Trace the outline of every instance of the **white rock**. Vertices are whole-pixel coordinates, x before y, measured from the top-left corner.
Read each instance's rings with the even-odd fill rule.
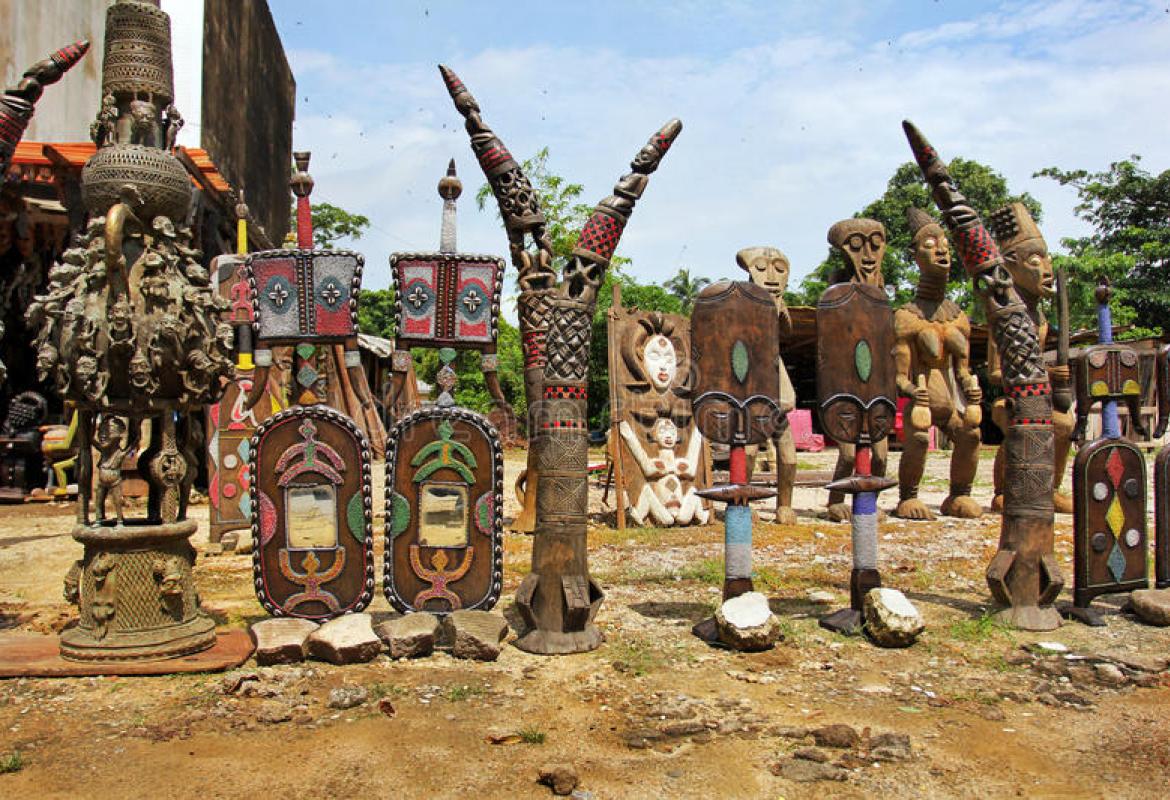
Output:
[[[883,647],[905,647],[913,644],[925,627],[925,623],[921,615],[911,602],[899,590],[882,587],[870,590],[865,596],[864,605],[865,628],[867,633],[876,644]]]
[[[780,637],[780,622],[770,610],[767,598],[759,592],[749,592],[725,601],[715,615],[720,641],[737,650],[748,651],[765,650],[771,648]]]
[[[809,590],[807,594],[808,601],[815,604],[828,605],[835,602],[835,595],[831,592],[824,590]]]
[[[338,665],[372,661],[382,650],[382,642],[373,630],[371,617],[367,614],[348,614],[324,623],[309,638],[309,651],[312,657]]]

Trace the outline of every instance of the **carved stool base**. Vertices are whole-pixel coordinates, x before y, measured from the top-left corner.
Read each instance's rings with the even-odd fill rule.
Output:
[[[66,579],[66,594],[75,596],[81,617],[77,625],[60,634],[61,657],[79,661],[118,661],[159,660],[188,655],[210,648],[216,643],[215,622],[200,610],[192,573],[195,553],[188,540],[198,527],[193,520],[162,524],[135,522],[125,525],[78,526],[71,535],[85,546],[84,556]]]

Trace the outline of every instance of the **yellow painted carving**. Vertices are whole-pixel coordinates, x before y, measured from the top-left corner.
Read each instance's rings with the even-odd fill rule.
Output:
[[[1106,520],[1111,530],[1115,536],[1120,535],[1123,526],[1125,521],[1125,516],[1119,499],[1115,496],[1106,515]]]

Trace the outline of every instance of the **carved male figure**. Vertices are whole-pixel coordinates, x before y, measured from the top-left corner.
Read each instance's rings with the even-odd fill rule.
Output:
[[[931,424],[945,431],[954,444],[950,468],[950,492],[940,508],[944,515],[975,519],[983,514],[979,504],[969,496],[978,463],[982,392],[969,367],[970,323],[965,313],[944,295],[951,264],[950,247],[942,227],[922,209],[908,208],[907,216],[912,234],[912,253],[921,273],[914,300],[895,312],[897,384],[899,394],[912,400],[904,411],[905,441],[899,468],[899,502],[894,515],[908,519],[931,520],[934,516],[916,496],[924,471]]]
[[[782,339],[791,333],[791,320],[784,297],[788,285],[790,266],[788,258],[777,248],[760,246],[741,249],[736,255],[737,264],[747,272],[752,282],[763,287],[772,295],[780,321],[780,334]],[[782,524],[796,523],[796,514],[792,507],[792,499],[797,460],[795,442],[790,426],[786,424],[772,438],[771,445],[775,453],[770,459],[777,469],[777,486],[776,522]],[[778,367],[780,413],[786,414],[794,409],[796,401],[794,389],[783,360],[781,351]]]
[[[842,251],[848,263],[849,271],[843,276],[838,276],[838,281],[881,287],[885,285],[881,270],[886,246],[886,233],[883,225],[874,219],[854,218],[840,221],[831,227],[828,233],[828,242]],[[834,481],[846,478],[853,474],[857,447],[852,443],[838,442],[838,457],[833,476]],[[850,507],[844,500],[844,493],[830,490],[828,505],[828,518],[837,522],[849,521],[851,517]],[[884,438],[874,442],[872,449],[871,473],[876,476],[885,476],[889,443]]]
[[[994,211],[988,218],[988,226],[1014,282],[1015,288],[1037,327],[1040,347],[1044,348],[1049,326],[1046,318],[1040,309],[1040,301],[1054,296],[1055,288],[1053,267],[1046,243],[1030,213],[1022,203],[1014,203]],[[1070,375],[1068,365],[1047,367],[1048,376],[1053,388],[1055,472],[1053,481],[1055,510],[1059,513],[1073,513],[1070,495],[1059,491],[1067,470],[1074,420],[1071,412]],[[993,510],[1003,510],[1004,450],[1001,446],[996,456],[994,467],[994,489]],[[1002,384],[1001,355],[993,339],[989,339],[988,356],[988,377],[993,384]],[[1008,418],[1005,398],[995,401],[992,412],[994,422],[1005,432]]]

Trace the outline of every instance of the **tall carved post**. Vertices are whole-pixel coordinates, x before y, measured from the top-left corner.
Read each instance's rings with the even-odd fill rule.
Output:
[[[548,654],[578,652],[595,649],[603,640],[593,621],[603,596],[588,572],[586,543],[587,483],[587,380],[591,326],[599,287],[622,232],[650,176],[683,127],[674,119],[653,135],[631,162],[631,172],[618,180],[613,194],[596,205],[557,284],[551,263],[552,252],[538,198],[517,163],[480,116],[479,105],[451,69],[439,67],[455,106],[465,118],[473,149],[499,203],[520,280],[520,323],[526,351],[526,387],[529,399],[529,479],[525,497],[527,503],[535,491],[536,538],[533,547],[533,569],[518,588],[517,605],[530,629],[516,644],[527,651]],[[525,235],[532,235],[537,252],[525,250]]]
[[[103,102],[93,133],[98,149],[82,171],[82,192],[91,220],[78,247],[68,249],[50,274],[50,287],[27,310],[30,327],[38,328],[38,365],[42,379],[52,378],[63,398],[78,407],[78,515],[73,537],[85,546],[84,555],[65,578],[65,596],[79,605],[80,623],[61,632],[61,655],[74,660],[129,660],[169,658],[206,649],[215,642],[214,622],[200,610],[192,574],[195,553],[188,540],[198,526],[185,515],[202,443],[202,406],[217,399],[232,367],[233,330],[220,319],[228,304],[213,292],[199,252],[191,247],[191,231],[176,223],[186,219],[192,193],[188,173],[164,145],[181,118],[174,108],[169,17],[151,3],[120,0],[108,8],[102,78]],[[150,487],[147,516],[133,519],[123,512],[120,485],[122,460],[133,450]],[[95,469],[91,448],[99,453]]]
[[[910,122],[902,123],[911,148],[974,285],[974,291],[983,301],[992,337],[1003,360],[1003,382],[1008,401],[1009,420],[1003,447],[1005,454],[1005,496],[999,548],[988,568],[987,580],[1004,621],[1026,630],[1052,630],[1060,625],[1059,613],[1051,606],[1065,584],[1053,553],[1053,417],[1052,388],[1045,368],[1036,325],[1017,292],[994,240],[949,174],[937,152]]]
[[[1170,442],[1159,451],[1155,461],[1155,523],[1156,527],[1155,544],[1155,587],[1161,589],[1170,587]],[[1159,351],[1156,368],[1159,422],[1153,438],[1162,438],[1170,425],[1170,343]]]
[[[1099,345],[1086,349],[1076,360],[1077,427],[1074,434],[1080,440],[1092,406],[1101,401],[1102,437],[1079,449],[1073,466],[1074,532],[1074,605],[1067,610],[1070,616],[1088,625],[1103,626],[1104,620],[1089,605],[1096,595],[1148,588],[1148,542],[1146,532],[1146,467],[1144,457],[1137,447],[1122,437],[1117,406],[1119,400],[1126,400],[1135,429],[1144,433],[1140,415],[1142,395],[1137,353],[1130,347],[1113,343],[1109,284],[1103,280],[1097,288]]]
[[[0,94],[0,179],[6,173],[16,148],[33,116],[36,103],[42,95],[45,87],[55,83],[85,55],[91,45],[87,40],[81,40],[56,51],[48,57],[25,70],[21,81]]]

